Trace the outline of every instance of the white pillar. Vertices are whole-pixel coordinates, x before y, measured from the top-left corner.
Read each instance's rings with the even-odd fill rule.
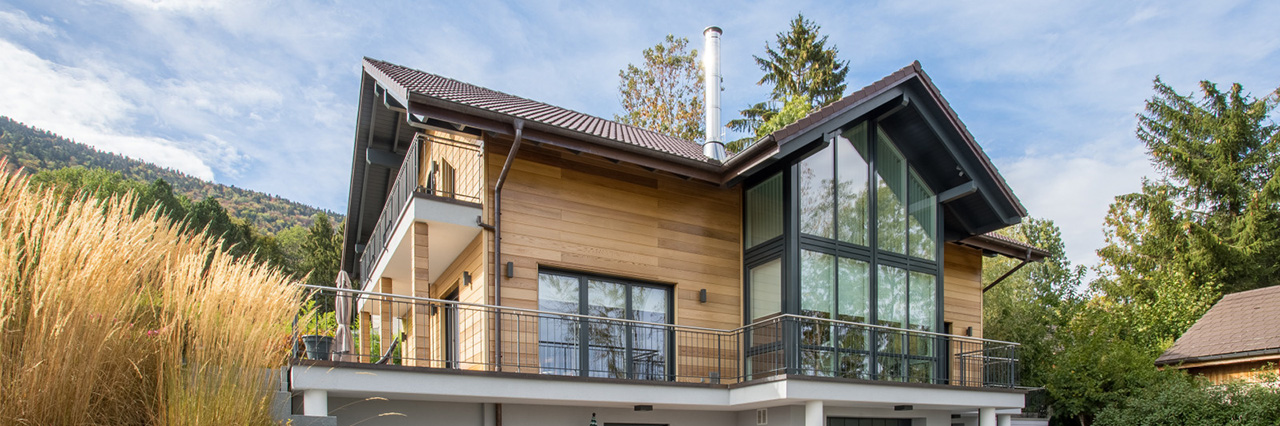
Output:
[[[1012,422],[1011,418],[1013,417],[1009,414],[998,414],[997,417],[997,426],[1011,426]]]
[[[823,401],[819,400],[814,401],[806,401],[805,408],[804,422],[805,426],[825,426],[825,418]]]
[[[328,409],[327,392],[323,390],[308,389],[303,391],[303,415],[308,416],[329,416]]]
[[[496,408],[495,404],[491,403],[483,403],[482,406],[482,426],[496,426]]]
[[[978,426],[997,426],[995,408],[980,408],[978,418]]]

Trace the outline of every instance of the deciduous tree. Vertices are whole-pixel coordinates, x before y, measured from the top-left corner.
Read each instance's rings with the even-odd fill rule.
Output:
[[[704,85],[697,50],[688,48],[689,39],[667,35],[665,41],[643,51],[644,62],[639,66],[629,63],[626,69],[620,71],[619,96],[625,114],[615,116],[616,120],[667,135],[691,141],[701,141],[704,135],[703,108]]]

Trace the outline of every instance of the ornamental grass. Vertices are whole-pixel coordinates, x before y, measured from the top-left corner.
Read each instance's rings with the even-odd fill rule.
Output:
[[[235,258],[222,250],[217,239],[186,231],[152,211],[135,216],[132,196],[103,199],[60,195],[50,189],[35,188],[20,174],[0,173],[0,424],[43,425],[141,424],[145,425],[272,424],[271,405],[275,383],[270,374],[284,365],[289,350],[290,326],[303,295],[282,272],[263,265]],[[9,169],[1,159],[0,170]]]

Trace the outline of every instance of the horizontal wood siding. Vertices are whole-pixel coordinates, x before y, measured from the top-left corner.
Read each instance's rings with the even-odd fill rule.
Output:
[[[502,262],[514,262],[514,277],[503,280],[501,305],[525,308],[538,308],[538,273],[541,268],[563,269],[669,285],[673,290],[675,324],[723,329],[741,326],[741,187],[724,189],[598,158],[524,144],[521,148],[507,178],[502,195]],[[537,327],[503,323],[504,363],[511,364],[518,355],[523,361],[520,371],[537,372]],[[487,141],[488,188],[492,188],[504,163],[509,145]],[[678,374],[702,375],[693,365],[716,365],[715,361],[679,355]],[[677,338],[677,353],[707,353],[689,349]],[[707,289],[707,303],[698,301],[700,289]],[[523,345],[518,350],[507,343],[518,339]],[[737,365],[736,360],[719,364]],[[722,371],[725,376],[738,372]]]
[[[1192,374],[1199,375],[1216,384],[1222,384],[1234,381],[1258,382],[1264,380],[1260,376],[1265,373],[1280,374],[1280,369],[1277,369],[1277,360],[1259,361],[1226,364],[1186,369]]]

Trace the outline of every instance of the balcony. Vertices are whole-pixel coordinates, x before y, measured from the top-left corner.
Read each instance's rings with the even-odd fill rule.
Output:
[[[416,134],[397,172],[386,201],[358,262],[359,280],[363,286],[373,279],[406,271],[406,267],[391,266],[409,263],[408,239],[403,238],[414,222],[423,222],[432,227],[430,260],[432,270],[441,271],[480,231],[476,221],[482,211],[483,186],[481,168],[482,150],[478,141],[468,135],[462,136],[441,131],[425,130]]]
[[[314,354],[316,359],[294,358],[295,364],[304,365],[333,360],[336,366],[357,368],[369,363],[416,367],[422,371],[458,370],[523,374],[529,377],[569,376],[589,380],[601,379],[639,383],[692,383],[733,386],[796,377],[816,378],[862,384],[893,383],[933,385],[950,388],[1011,389],[1017,387],[1018,344],[1006,342],[794,315],[780,315],[729,331],[596,316],[590,316],[357,291],[348,292],[362,311],[374,313],[370,322],[351,326],[356,342],[351,351]],[[318,291],[335,291],[329,288],[312,287]]]

